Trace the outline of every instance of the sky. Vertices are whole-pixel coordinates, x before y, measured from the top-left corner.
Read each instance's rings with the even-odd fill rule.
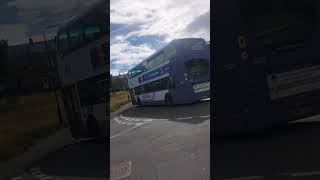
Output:
[[[42,32],[44,31],[46,34],[48,39],[53,38],[55,34],[59,25],[61,25],[77,15],[81,13],[94,3],[98,2],[100,0],[0,0],[0,39],[4,39],[8,40],[9,45],[14,45],[26,43],[29,38],[27,37],[32,37],[36,41],[42,41],[43,37]],[[58,26],[46,30],[46,26],[56,25]]]
[[[210,41],[210,0],[133,0],[111,0],[110,3],[110,56],[111,64],[110,71],[112,75],[125,74],[131,68],[135,66],[145,58],[151,55],[172,40],[177,38],[190,37],[203,38]]]

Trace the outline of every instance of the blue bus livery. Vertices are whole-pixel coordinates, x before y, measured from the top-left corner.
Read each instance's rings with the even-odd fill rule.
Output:
[[[198,38],[186,38],[182,39],[177,39],[172,41],[166,46],[140,63],[128,72],[128,82],[131,100],[133,104],[144,105],[165,104],[169,105],[176,104],[182,104],[194,102],[209,97],[210,87],[210,71],[209,67],[210,63],[210,58],[209,49],[204,39]]]
[[[320,60],[320,55],[318,50],[320,35],[318,26],[320,22],[320,2],[313,0],[306,1],[288,0],[265,0],[261,1],[239,0],[224,1],[218,0],[214,4],[213,25],[214,41],[212,70],[213,84],[214,88],[213,95],[214,100],[211,105],[214,116],[214,134],[227,134],[256,131],[262,129],[318,114],[320,109]]]

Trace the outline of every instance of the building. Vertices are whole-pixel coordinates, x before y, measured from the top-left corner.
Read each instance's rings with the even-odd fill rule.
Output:
[[[56,78],[55,73],[56,52],[55,49],[54,40],[49,40],[47,43],[43,42],[37,42],[26,44],[17,45],[8,47],[8,57],[5,64],[7,78],[6,82],[9,92],[17,94],[21,94],[33,92],[44,91],[49,90],[54,84]]]
[[[111,79],[111,92],[121,91],[126,90],[128,90],[128,79],[126,75],[119,75],[117,76],[112,76]]]

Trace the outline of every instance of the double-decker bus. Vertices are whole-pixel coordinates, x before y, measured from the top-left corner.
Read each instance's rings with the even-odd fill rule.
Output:
[[[211,106],[214,116],[214,127],[213,131],[217,134],[227,134],[256,131],[314,115],[319,113],[320,99],[320,54],[318,49],[320,37],[320,2],[313,0],[304,1],[292,0],[261,0],[257,1],[243,0],[231,0],[227,2],[223,0],[216,0],[213,9],[213,40],[214,44],[213,51],[212,75],[213,99]]]
[[[56,41],[57,41],[57,49],[58,55],[57,64],[57,68],[62,88],[66,117],[70,127],[73,137],[78,138],[103,138],[107,136],[106,132],[107,122],[109,115],[109,105],[108,101],[109,93],[109,66],[108,53],[109,49],[108,34],[108,26],[107,22],[109,7],[108,2],[103,0],[92,7],[86,12],[66,24],[58,30]]]
[[[210,54],[208,46],[203,38],[184,38],[173,40],[160,50],[144,60],[132,69],[128,71],[128,83],[130,96],[133,104],[138,105],[149,105],[164,104],[168,105],[189,103],[201,100],[210,96],[210,71],[209,67],[210,63]]]

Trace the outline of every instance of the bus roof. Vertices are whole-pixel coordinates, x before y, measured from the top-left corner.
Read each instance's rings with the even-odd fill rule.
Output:
[[[93,5],[87,10],[83,13],[79,15],[78,15],[74,18],[65,24],[60,27],[57,33],[62,32],[80,22],[79,21],[83,20],[82,19],[90,14],[94,14],[95,13],[104,11],[109,9],[109,6],[107,2],[106,4],[106,0],[101,0],[99,1]]]
[[[149,61],[147,60],[151,59],[156,56],[167,47],[172,44],[183,41],[197,40],[201,40],[206,41],[202,38],[177,38],[179,39],[175,39],[171,41],[166,45],[159,50],[154,53],[146,58],[135,66],[136,67],[131,68],[128,72],[134,69],[138,66],[146,61]]]

